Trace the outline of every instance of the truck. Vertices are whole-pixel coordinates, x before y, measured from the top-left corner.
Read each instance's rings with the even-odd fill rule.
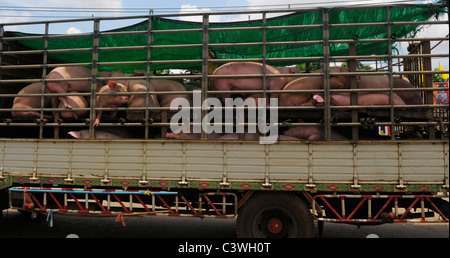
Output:
[[[417,36],[424,27],[448,29],[448,7],[446,1],[433,4],[346,6],[342,7],[210,12],[116,17],[100,17],[0,24],[0,210],[15,209],[29,215],[58,213],[98,217],[111,216],[120,219],[136,215],[236,219],[236,236],[246,238],[313,237],[316,221],[321,234],[325,222],[364,225],[387,223],[449,223],[449,191],[448,90],[435,85],[449,86],[442,78],[450,71],[443,69],[432,69],[435,59],[449,58],[448,50],[436,53],[436,45],[448,43],[449,37],[436,34]],[[73,34],[51,33],[54,28],[80,24],[87,24],[92,31]],[[222,66],[241,64],[260,68],[259,72],[237,69],[231,74],[218,74]],[[60,67],[66,71],[74,68],[87,70],[87,75],[49,76]],[[282,105],[280,97],[303,96],[311,102],[296,105]],[[238,81],[242,88],[217,89],[217,79]],[[176,105],[163,105],[163,97],[177,95],[189,95]],[[185,90],[157,89],[157,82],[168,82],[183,86]],[[292,89],[286,86],[301,83],[313,79],[319,87]],[[420,102],[410,103],[398,96],[403,93],[420,95]],[[123,24],[135,22],[131,25],[103,31],[102,25],[117,22]],[[125,101],[120,105],[102,105],[101,97]],[[362,102],[360,96],[379,96],[383,103]],[[290,77],[291,81],[274,89],[269,82]],[[362,87],[362,78],[368,79],[371,85],[384,81],[381,87]],[[143,90],[133,92],[130,85],[137,80],[144,86]],[[88,83],[88,90],[78,91],[74,84]],[[130,103],[140,96],[144,105],[131,107]],[[226,93],[229,100],[241,100],[228,105],[220,99]],[[249,79],[260,81],[258,88],[250,88]],[[336,78],[344,78],[344,86],[334,87]],[[348,104],[336,103],[337,96],[346,97]],[[55,83],[66,90],[52,91],[50,86]],[[63,103],[75,97],[85,102]],[[230,22],[230,17],[246,18]],[[433,85],[434,77],[442,83]],[[156,98],[160,104],[151,105]]]

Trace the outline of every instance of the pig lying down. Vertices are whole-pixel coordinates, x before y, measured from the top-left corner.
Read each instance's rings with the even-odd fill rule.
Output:
[[[357,78],[357,86],[359,89],[380,88],[389,88],[389,76],[361,76]],[[395,94],[399,96],[403,100],[405,104],[410,105],[416,105],[423,104],[423,102],[419,92],[417,91],[395,91]],[[414,88],[414,86],[405,80],[400,78],[394,77],[393,80],[393,88]]]
[[[128,132],[124,129],[118,128],[106,128],[102,130],[95,130],[94,137],[94,139],[122,139],[133,138],[133,136]],[[90,138],[90,134],[88,129],[83,129],[85,130],[73,131],[68,132],[68,134],[77,139],[88,139]]]
[[[305,106],[314,104],[313,97],[316,94],[313,92],[302,92],[296,93],[290,92],[280,94],[279,101],[279,106]],[[283,90],[321,90],[324,88],[323,83],[323,76],[312,76],[310,77],[302,77],[294,80],[284,86]],[[340,75],[336,76],[330,77],[330,89],[340,89],[349,88],[349,79],[344,75]],[[334,73],[344,73],[348,71],[348,69],[339,67],[333,67],[329,70]]]
[[[242,90],[263,90],[263,79],[260,77],[254,77],[252,78],[212,78],[212,83],[216,91]],[[238,75],[263,74],[263,64],[254,62],[231,62],[221,66],[214,71],[213,75]],[[283,77],[266,77],[266,90],[281,90],[284,86],[286,81]],[[266,74],[281,74],[278,69],[270,65],[266,65]],[[226,98],[231,98],[231,93],[220,94],[220,99],[224,102]],[[261,92],[250,96],[256,99],[262,97]],[[279,93],[274,93],[269,95],[271,97],[278,98]],[[243,94],[243,99],[247,98],[249,94]]]
[[[91,80],[83,80],[81,81],[48,81],[46,84],[46,92],[51,93],[58,93],[81,92],[90,92],[91,88]],[[79,66],[69,66],[67,67],[59,67],[55,68],[47,75],[46,79],[62,79],[85,78],[92,78],[92,71],[87,68]],[[52,107],[58,107],[59,105],[58,101],[62,102],[64,107],[71,108],[70,104],[68,102],[67,98],[63,97],[53,97],[52,100]]]
[[[18,96],[14,98],[12,109],[12,114],[13,118],[31,119],[35,119],[40,118],[40,111],[13,111],[16,109],[28,109],[41,108],[41,100],[42,100],[41,96],[20,96],[24,94],[42,94],[43,84],[41,83],[34,83],[25,87],[19,91]],[[48,107],[51,103],[51,97],[44,97],[44,107]],[[50,119],[52,117],[49,115],[44,115],[44,118]]]
[[[69,110],[67,111],[61,111],[59,115],[63,118],[70,119],[70,118],[77,119],[85,117],[89,114],[89,110],[78,110],[70,111],[70,109],[79,108],[88,108],[88,104],[85,98],[81,96],[67,96],[65,97],[66,103],[70,105],[70,108],[65,107],[62,101],[57,108],[65,108]]]
[[[289,129],[284,132],[283,135],[289,137],[296,139],[309,140],[323,140],[325,139],[325,135],[324,126],[306,125],[304,126],[296,126]],[[331,131],[331,140],[347,140],[347,138],[340,134],[332,130]],[[298,121],[299,123],[303,123],[303,122],[300,118]]]

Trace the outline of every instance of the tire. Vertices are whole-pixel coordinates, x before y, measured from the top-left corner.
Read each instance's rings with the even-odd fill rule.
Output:
[[[251,198],[247,202],[239,212],[236,223],[237,231],[237,236],[241,238],[308,238],[313,237],[314,229],[313,217],[305,203],[298,197],[292,194],[271,192],[256,194]]]

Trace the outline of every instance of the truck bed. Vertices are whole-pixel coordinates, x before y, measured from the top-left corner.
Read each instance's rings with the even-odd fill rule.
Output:
[[[308,190],[315,191],[414,191],[439,191],[448,186],[449,141],[407,141],[311,142],[285,141],[270,145],[262,145],[257,142],[227,141],[217,141],[107,140],[3,139],[0,142],[0,177],[7,178],[13,183],[35,183],[55,185],[112,186],[130,187],[134,186],[168,188],[188,187],[202,189],[244,189]]]

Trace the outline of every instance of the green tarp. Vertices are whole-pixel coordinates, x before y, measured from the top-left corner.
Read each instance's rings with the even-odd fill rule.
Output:
[[[353,10],[329,9],[329,24],[386,22],[386,8],[381,7],[376,9],[359,9]],[[438,7],[429,5],[418,5],[413,7],[403,8],[390,8],[390,18],[392,22],[405,21],[426,21],[443,13],[448,12],[447,8]],[[387,26],[369,26],[335,27],[331,26],[329,31],[331,40],[360,38],[358,39],[375,39],[387,37]],[[322,28],[315,29],[291,29],[267,30],[266,38],[268,42],[301,41],[322,40]],[[298,57],[322,56],[322,43],[313,45],[287,45],[267,46],[267,58]],[[225,43],[262,42],[263,34],[261,30],[244,30],[240,31],[209,32],[209,43]],[[309,25],[322,24],[322,11],[299,12],[279,17],[267,19],[267,26]],[[244,47],[210,47],[209,51],[213,58],[220,59],[227,59],[262,58],[262,46],[248,46]],[[151,49],[151,60],[202,60],[202,47],[197,47],[185,48]],[[152,45],[202,44],[202,32],[185,32],[183,33],[154,33]],[[99,51],[99,62],[147,61],[147,49],[137,50]],[[148,35],[137,35],[100,36],[100,47],[146,46],[148,42]],[[91,48],[93,41],[92,37],[79,37],[75,38],[49,38],[48,49],[64,49]],[[202,28],[202,23],[188,22],[178,20],[162,18],[154,18],[151,23],[153,30],[196,29]],[[92,62],[92,52],[72,52],[66,53],[53,53],[48,55],[62,62],[83,63]],[[382,55],[387,53],[387,42],[382,43],[356,43],[357,55]],[[397,38],[414,36],[422,26],[416,25],[392,26],[392,32]],[[245,27],[262,27],[262,20],[220,23],[211,23],[210,28]],[[151,64],[151,70],[168,69],[201,69],[201,62],[194,63],[160,64]],[[348,55],[348,44],[330,44],[330,55],[335,56]],[[122,68],[127,72],[132,72],[134,68],[145,70],[145,66],[101,66],[99,70],[117,70]],[[146,31],[148,27],[148,20],[135,25],[113,31]],[[20,40],[22,44],[33,49],[43,49],[44,40]],[[29,36],[30,34],[12,32],[12,36]],[[276,65],[292,65],[288,62],[270,63]]]

